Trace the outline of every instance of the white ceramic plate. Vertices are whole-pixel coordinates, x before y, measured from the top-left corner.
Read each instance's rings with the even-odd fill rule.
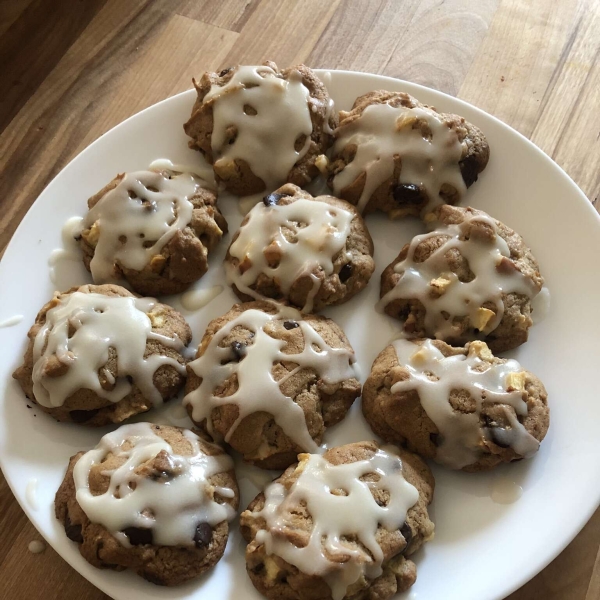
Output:
[[[600,278],[594,276],[600,251],[600,219],[583,194],[562,170],[524,137],[489,115],[452,97],[409,83],[369,74],[332,72],[324,77],[339,109],[348,109],[357,95],[380,88],[408,92],[446,112],[457,112],[480,127],[487,135],[492,151],[489,166],[463,202],[486,211],[521,233],[539,261],[553,300],[549,316],[532,329],[529,342],[512,354],[546,383],[551,409],[551,429],[535,459],[505,466],[489,474],[463,474],[434,468],[437,485],[431,512],[436,525],[436,538],[415,556],[419,578],[408,597],[426,600],[497,600],[518,588],[553,559],[580,530],[600,501],[600,446],[597,442],[600,405],[597,396],[597,341],[600,337],[600,313],[595,306],[600,295]],[[85,213],[86,199],[107,183],[117,172],[142,169],[161,156],[182,163],[200,163],[199,154],[189,150],[182,128],[196,96],[190,91],[164,101],[125,121],[95,142],[70,163],[44,191],[23,220],[0,263],[0,322],[17,314],[25,316],[21,324],[0,330],[0,441],[2,470],[21,506],[49,543],[81,574],[116,600],[166,598],[259,599],[246,576],[243,555],[244,546],[235,521],[226,553],[216,569],[197,581],[176,589],[159,588],[130,573],[97,570],[84,561],[53,516],[53,497],[72,453],[93,447],[106,431],[56,423],[39,410],[29,409],[11,374],[20,362],[28,329],[37,312],[53,293],[47,262],[52,250],[61,246],[61,227],[68,217]],[[381,270],[394,258],[404,243],[423,229],[417,221],[390,222],[378,214],[366,219],[376,245],[377,269],[368,288],[345,305],[325,312],[343,326],[356,350],[363,381],[374,358],[399,328],[389,317],[374,312]],[[344,422],[327,432],[325,442],[330,445],[373,438],[357,403]],[[228,288],[196,315],[183,311],[191,324],[197,344],[209,320],[227,311],[236,299]],[[244,508],[269,475],[243,465],[238,471]],[[492,488],[507,479],[524,488],[523,497],[511,504],[497,504],[491,499]],[[224,282],[221,264],[230,235],[211,260],[212,267],[198,287],[205,288]],[[80,263],[70,262],[60,276],[62,286],[91,282]],[[233,233],[242,219],[233,200],[225,198],[220,203]],[[146,418],[168,423],[177,412],[169,405],[161,412],[149,413]]]

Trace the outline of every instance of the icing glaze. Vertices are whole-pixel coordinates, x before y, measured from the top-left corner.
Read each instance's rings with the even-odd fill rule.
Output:
[[[314,273],[322,270],[327,277],[334,272],[333,258],[345,247],[353,214],[341,208],[322,202],[301,198],[287,204],[267,205],[262,201],[250,211],[246,220],[229,249],[229,254],[240,262],[237,267],[226,261],[225,266],[228,282],[236,286],[241,292],[257,299],[263,297],[252,288],[261,274],[275,280],[286,297],[289,293],[293,283],[302,277],[310,276],[314,283],[302,311],[312,312],[314,299],[323,281]]]
[[[366,174],[365,184],[358,203],[358,211],[363,211],[372,195],[379,186],[394,175],[394,157],[400,157],[402,164],[398,183],[415,184],[426,192],[429,200],[422,213],[432,210],[436,206],[445,202],[439,194],[443,184],[450,184],[462,197],[466,188],[459,166],[464,144],[459,141],[457,133],[446,125],[435,111],[424,107],[409,108],[400,106],[395,108],[388,104],[375,104],[367,107],[358,119],[338,129],[338,136],[333,148],[333,156],[339,156],[348,145],[356,145],[355,158],[333,177],[334,194],[338,196],[362,174]],[[431,134],[426,138],[419,127],[413,128],[417,120],[425,122]]]
[[[225,453],[209,456],[200,450],[199,439],[192,431],[185,430],[184,434],[192,449],[191,456],[176,455],[169,443],[153,432],[151,423],[137,423],[124,426],[104,436],[96,448],[85,453],[77,462],[74,468],[74,478],[77,501],[92,523],[102,524],[123,546],[129,547],[129,542],[124,530],[130,527],[152,530],[152,544],[170,546],[193,546],[197,525],[207,523],[212,527],[235,516],[235,510],[228,504],[215,501],[215,494],[225,498],[233,498],[235,494],[233,489],[211,486],[209,478],[216,474],[233,470],[233,461]],[[116,469],[105,474],[111,476],[107,491],[99,495],[93,495],[89,487],[90,470],[100,463],[110,452],[124,462]],[[137,475],[136,469],[162,452],[166,454],[175,476],[156,479]]]
[[[213,127],[211,141],[215,168],[223,167],[238,159],[246,162],[254,174],[263,181],[267,190],[275,189],[285,182],[291,169],[308,151],[312,129],[309,105],[310,92],[303,83],[299,72],[293,70],[287,79],[279,78],[273,69],[267,66],[240,66],[235,68],[231,79],[223,86],[213,84],[203,100],[203,104],[212,103]],[[304,142],[298,151],[294,144],[304,136]],[[236,129],[235,140],[231,141],[231,127]]]
[[[181,304],[186,310],[193,311],[199,310],[208,304],[223,292],[224,288],[222,285],[218,285],[205,289],[193,289],[181,294],[180,299]]]
[[[178,338],[169,338],[152,331],[152,323],[149,315],[156,304],[155,300],[132,297],[111,297],[100,294],[76,291],[61,298],[46,314],[46,319],[35,337],[33,351],[33,388],[36,401],[44,407],[62,406],[68,397],[79,389],[87,389],[112,402],[118,402],[128,394],[134,384],[141,390],[142,394],[156,405],[162,404],[162,396],[153,383],[153,375],[160,366],[170,365],[183,375],[186,367],[174,359],[160,354],[154,354],[144,357],[147,340],[155,340],[171,348],[181,349],[184,345]],[[118,375],[116,379],[104,368],[108,361],[111,347],[116,354]],[[52,377],[47,375],[47,368],[56,361],[64,365],[64,373]],[[101,373],[106,383],[101,385]]]
[[[513,383],[521,378],[511,375],[524,373],[521,365],[515,360],[510,359],[500,364],[491,364],[482,359],[481,355],[492,355],[484,342],[471,342],[467,356],[461,354],[445,357],[429,338],[419,345],[403,338],[392,342],[399,364],[408,371],[409,377],[394,384],[391,389],[392,394],[416,390],[422,407],[440,433],[436,461],[454,469],[460,469],[477,461],[483,454],[480,448],[485,441],[496,441],[510,447],[521,456],[530,457],[538,450],[540,443],[525,428],[516,415],[526,417],[528,413],[526,394],[522,386],[514,388]],[[489,427],[481,425],[481,411],[484,404],[502,404],[510,427],[493,427],[493,437]],[[452,390],[466,390],[475,403],[475,411],[468,413],[455,411],[449,401]]]
[[[90,269],[95,283],[111,283],[119,279],[118,266],[141,272],[178,231],[189,225],[192,219],[193,205],[190,201],[204,182],[191,173],[180,173],[172,175],[167,172],[140,171],[125,174],[116,186],[102,197],[89,211],[83,220],[79,232],[94,249],[94,255],[90,263]]]
[[[20,323],[24,319],[23,315],[15,315],[11,317],[2,321],[0,321],[0,328],[6,328],[14,326]]]
[[[301,474],[288,490],[282,484],[274,482],[265,489],[265,505],[261,511],[247,514],[255,518],[263,518],[267,526],[256,534],[256,542],[264,544],[267,555],[275,554],[305,573],[322,577],[331,587],[333,600],[340,600],[346,595],[346,590],[362,576],[372,579],[382,574],[383,552],[377,541],[378,525],[390,531],[399,530],[405,522],[408,510],[417,503],[419,495],[417,489],[405,480],[402,473],[402,460],[391,451],[379,450],[369,459],[345,464],[333,465],[322,456],[315,454],[299,456]],[[295,512],[301,504],[305,506],[312,519],[313,528],[306,546],[298,547],[285,538],[285,529],[294,529]],[[380,506],[371,494],[374,489],[383,489],[389,493],[388,505]],[[378,481],[366,481],[360,479],[371,472],[378,475]],[[354,536],[360,544],[352,545],[345,540]]]
[[[148,168],[150,172],[165,173],[171,175],[176,175],[184,173],[193,174],[202,180],[203,187],[216,190],[216,184],[214,180],[214,174],[212,168],[207,164],[201,165],[173,163],[170,159],[160,158],[151,162]]]
[[[506,476],[501,476],[494,479],[491,483],[490,498],[491,496],[492,501],[498,504],[511,504],[519,500],[523,493],[523,488],[512,479]]]
[[[49,275],[51,282],[59,289],[67,289],[71,286],[58,286],[63,283],[60,279],[61,270],[67,271],[71,271],[73,266],[68,263],[73,262],[81,263],[81,251],[75,238],[81,236],[83,217],[75,216],[68,219],[64,225],[61,232],[61,236],[63,248],[57,248],[52,251],[48,259]]]
[[[28,503],[32,510],[36,511],[39,509],[39,505],[37,497],[38,485],[38,478],[32,478],[27,481],[25,492],[25,497]]]
[[[213,426],[211,414],[214,408],[235,403],[240,411],[238,417],[223,440],[228,442],[242,420],[248,415],[263,411],[272,415],[275,421],[289,438],[304,450],[316,451],[317,447],[308,430],[303,409],[281,391],[281,385],[301,369],[314,369],[324,384],[333,386],[349,378],[355,377],[354,365],[354,353],[345,349],[330,347],[307,321],[302,320],[300,313],[283,306],[279,313],[273,315],[254,309],[247,310],[218,330],[200,357],[188,364],[192,371],[203,380],[201,384],[184,398],[184,404],[192,407],[192,419],[196,424],[206,420],[208,433],[219,441],[219,437]],[[301,353],[289,354],[283,352],[287,342],[271,337],[266,331],[287,312],[301,329],[304,339],[304,347]],[[222,346],[223,341],[234,329],[242,327],[253,333],[250,343],[238,351],[238,361],[233,358],[234,352],[230,346]],[[237,390],[229,396],[217,397],[213,392],[234,376],[237,378]],[[276,381],[272,372],[274,364],[279,362],[296,365],[283,377]]]
[[[394,272],[403,274],[396,285],[379,302],[380,309],[396,299],[419,300],[425,308],[424,325],[427,335],[440,339],[448,339],[457,334],[459,325],[453,324],[453,319],[468,316],[472,327],[478,330],[484,335],[491,333],[500,323],[504,314],[503,294],[516,293],[533,298],[538,294],[540,288],[529,278],[519,271],[509,259],[510,251],[506,242],[500,235],[495,220],[487,215],[475,214],[467,217],[462,223],[438,226],[435,231],[414,237],[410,243],[406,258],[395,265]],[[471,281],[460,281],[457,275],[451,271],[447,259],[448,252],[458,251],[468,263],[474,277]],[[435,236],[442,236],[447,238],[425,261],[417,262],[415,255],[420,244]],[[491,240],[467,235],[474,222],[483,223],[492,229],[495,237]],[[495,310],[483,308],[483,304],[492,302]]]

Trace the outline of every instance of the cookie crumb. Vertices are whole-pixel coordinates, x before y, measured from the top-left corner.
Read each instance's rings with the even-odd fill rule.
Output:
[[[34,554],[38,554],[43,553],[46,548],[46,546],[42,541],[36,540],[29,542],[28,549],[29,551]]]

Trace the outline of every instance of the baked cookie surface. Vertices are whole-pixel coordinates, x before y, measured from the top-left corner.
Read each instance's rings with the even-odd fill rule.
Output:
[[[314,197],[292,184],[287,184],[267,196],[250,211],[234,236],[225,260],[226,273],[236,295],[243,301],[265,298],[287,301],[305,312],[317,311],[329,305],[337,305],[347,301],[366,286],[374,270],[373,243],[363,220],[354,207],[346,202],[330,196]]]
[[[243,456],[244,460],[256,466],[269,469],[282,469],[294,462],[298,453],[304,451],[316,451],[326,428],[342,420],[355,399],[360,395],[361,386],[354,368],[354,352],[341,328],[330,319],[263,302],[237,304],[227,313],[209,324],[197,352],[196,359],[188,364],[188,379],[184,403],[193,421],[211,441],[224,441]]]
[[[436,340],[410,340],[400,339],[387,346],[375,360],[363,390],[362,407],[364,416],[374,432],[388,442],[397,443],[425,458],[432,459],[450,468],[471,471],[487,470],[499,464],[534,456],[549,427],[549,411],[546,391],[541,381],[516,361],[494,357],[484,342],[473,341],[461,349]]]
[[[271,600],[354,599],[386,599],[409,588],[416,579],[416,566],[408,557],[418,550],[424,542],[432,538],[434,527],[429,518],[427,508],[433,498],[434,482],[430,469],[418,456],[394,447],[379,448],[375,442],[359,442],[328,449],[323,455],[299,454],[298,463],[291,466],[251,503],[240,519],[242,533],[248,544],[246,551],[247,572],[258,591]]]
[[[83,253],[84,264],[97,284],[114,283],[126,280],[133,290],[143,295],[156,296],[180,293],[204,275],[208,268],[208,255],[218,244],[227,229],[227,223],[218,208],[216,195],[203,180],[194,174],[162,169],[158,171],[141,171],[118,175],[106,186],[88,200],[89,211],[83,220],[78,237]]]
[[[217,73],[205,73],[199,82],[194,81],[198,96],[190,118],[184,126],[185,133],[191,137],[190,146],[200,151],[214,168],[216,178],[232,193],[241,196],[272,191],[287,182],[304,186],[318,175],[317,157],[323,154],[331,143],[333,129],[337,124],[337,113],[324,85],[308,66],[300,65],[281,70],[272,61],[260,66],[236,66]]]
[[[29,341],[23,364],[13,374],[28,398],[38,404],[42,410],[57,420],[97,426],[121,422],[132,416],[146,411],[177,395],[185,383],[186,361],[182,353],[192,336],[188,324],[176,310],[153,299],[137,297],[121,287],[113,285],[86,285],[58,294],[41,309],[28,333]]]
[[[455,345],[462,345],[470,340],[484,339],[493,352],[501,352],[514,348],[527,341],[529,329],[533,323],[531,316],[533,298],[542,290],[543,280],[536,260],[519,234],[482,211],[471,208],[440,206],[427,216],[430,233],[417,236],[403,248],[399,255],[382,273],[380,306],[388,314],[402,321],[406,335],[441,339]]]
[[[419,216],[441,204],[456,204],[486,166],[489,158],[489,146],[482,132],[459,115],[441,113],[403,92],[390,92],[381,90],[367,93],[357,98],[350,112],[340,112],[340,124],[336,130],[328,182],[335,195],[357,206],[359,212],[365,214],[378,210],[384,211],[393,219],[410,215]]]
[[[180,584],[198,576],[216,564],[223,554],[229,534],[228,523],[235,515],[240,500],[232,460],[218,446],[208,443],[189,430],[145,423],[124,426],[103,437],[95,449],[71,457],[65,477],[55,497],[55,516],[64,526],[66,535],[78,544],[82,556],[95,567],[119,570],[130,569],[152,583],[170,586]]]

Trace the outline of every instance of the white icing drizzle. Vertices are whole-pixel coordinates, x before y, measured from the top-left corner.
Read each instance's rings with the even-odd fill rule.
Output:
[[[490,496],[493,502],[500,504],[511,504],[520,499],[523,493],[523,488],[512,479],[506,476],[501,476],[494,479],[491,484]]]
[[[275,280],[287,298],[293,283],[303,276],[310,276],[313,280],[313,287],[302,310],[306,312],[312,312],[314,299],[323,281],[313,273],[321,269],[327,277],[334,272],[333,259],[345,246],[353,216],[351,212],[323,202],[300,198],[291,203],[266,206],[262,201],[249,212],[246,223],[240,228],[238,236],[229,248],[229,254],[240,262],[237,267],[226,261],[225,266],[228,282],[235,285],[240,291],[257,299],[262,299],[261,295],[251,288],[261,274]]]
[[[462,223],[439,226],[433,232],[413,237],[409,247],[407,257],[395,265],[394,272],[403,274],[398,282],[380,301],[378,307],[382,308],[396,299],[418,299],[425,307],[424,324],[427,335],[440,339],[447,339],[458,333],[452,317],[469,317],[471,326],[486,335],[493,331],[501,322],[504,312],[503,294],[516,293],[533,298],[539,293],[539,287],[510,263],[505,269],[501,264],[510,258],[510,251],[506,242],[500,235],[495,220],[487,215],[475,214],[467,217]],[[460,281],[455,273],[450,271],[446,256],[451,250],[458,250],[467,261],[470,269],[475,276],[473,280],[466,282]],[[419,245],[427,239],[438,235],[447,236],[447,240],[423,262],[416,262],[415,253]],[[474,222],[483,223],[492,229],[495,235],[493,241],[473,235],[466,239],[466,235]],[[495,311],[481,308],[486,301],[495,304]],[[451,315],[447,319],[442,312]]]
[[[181,295],[180,298],[181,305],[187,310],[191,311],[195,311],[199,310],[208,304],[223,292],[224,288],[222,285],[218,285],[205,289],[195,289],[189,290]]]
[[[346,464],[333,465],[320,455],[300,455],[302,472],[288,490],[281,484],[274,482],[265,489],[265,504],[262,510],[250,516],[266,520],[266,528],[257,532],[256,541],[264,545],[267,555],[275,554],[295,566],[304,573],[322,577],[331,587],[333,600],[341,600],[349,587],[362,576],[373,579],[382,573],[383,552],[377,541],[376,533],[379,525],[391,531],[397,530],[404,524],[408,510],[418,501],[419,494],[416,488],[405,480],[402,473],[402,462],[396,454],[379,449],[370,459]],[[308,544],[298,548],[281,535],[287,529],[293,529],[294,512],[301,503],[305,503],[307,512],[312,516],[313,527]],[[389,493],[389,503],[385,506],[378,505],[370,491],[381,488]],[[367,549],[368,553],[359,547],[353,548],[344,540],[345,536],[354,536]],[[378,481],[363,481],[359,478],[371,473],[379,475]]]
[[[233,470],[233,461],[226,453],[210,456],[201,451],[198,436],[186,429],[184,435],[192,447],[192,456],[176,455],[171,446],[161,437],[154,433],[150,423],[137,423],[124,426],[104,436],[96,448],[87,452],[77,462],[74,468],[74,476],[77,502],[91,521],[102,525],[125,546],[129,547],[129,542],[122,530],[132,527],[152,530],[152,544],[169,546],[193,546],[197,525],[207,523],[212,527],[225,520],[230,521],[235,515],[235,510],[228,504],[215,502],[214,494],[230,499],[235,495],[232,489],[211,486],[209,480],[213,475]],[[116,470],[105,473],[111,477],[108,490],[100,495],[93,495],[89,487],[89,477],[92,467],[99,464],[110,453],[124,461]],[[157,456],[161,452],[166,452],[176,476],[165,481],[140,476],[134,472],[141,465]]]
[[[36,554],[42,553],[45,550],[46,546],[43,542],[38,540],[33,540],[35,541],[31,541],[28,545],[28,549],[31,553]]]
[[[192,418],[197,424],[206,419],[208,432],[215,438],[219,438],[213,427],[211,413],[214,408],[229,404],[237,404],[239,411],[239,416],[224,438],[228,442],[240,423],[248,415],[262,411],[269,413],[289,438],[304,450],[317,451],[317,445],[309,434],[303,409],[281,391],[280,386],[298,371],[308,368],[315,370],[322,382],[333,386],[345,380],[356,376],[353,365],[355,361],[354,353],[345,349],[330,347],[310,324],[302,319],[298,312],[287,309],[288,313],[292,313],[304,336],[304,348],[300,354],[287,354],[282,351],[286,343],[270,336],[265,330],[265,326],[283,318],[282,313],[272,315],[255,309],[245,311],[221,328],[213,337],[201,356],[188,365],[202,380],[200,386],[184,397],[184,405],[192,405]],[[220,343],[237,327],[246,328],[254,334],[239,361],[231,361],[233,351],[229,346],[221,347]],[[214,391],[233,376],[237,375],[238,389],[231,396],[215,397]],[[298,365],[278,381],[273,377],[272,370],[276,362]]]
[[[24,319],[23,315],[15,315],[11,317],[2,321],[0,321],[0,328],[6,328],[14,326],[20,323]]]
[[[36,511],[39,509],[39,505],[37,497],[38,483],[37,478],[32,478],[27,481],[25,492],[25,497],[28,503],[32,510]]]
[[[223,86],[213,85],[203,100],[203,105],[211,101],[213,112],[213,131],[211,141],[215,166],[231,163],[236,159],[244,160],[255,175],[263,181],[267,190],[275,189],[285,182],[291,169],[308,152],[312,127],[308,102],[310,95],[299,72],[293,71],[286,80],[277,76],[274,70],[267,66],[238,66],[230,80]],[[228,129],[233,126],[237,129],[237,138],[229,145]],[[296,151],[294,144],[301,135],[307,136],[301,151]]]
[[[504,412],[510,424],[509,428],[494,428],[493,438],[511,447],[515,452],[524,457],[530,457],[538,450],[540,443],[525,428],[515,415],[527,416],[526,392],[521,389],[509,390],[509,375],[523,372],[521,365],[515,360],[510,359],[501,364],[491,364],[483,360],[478,354],[479,349],[490,352],[482,342],[472,342],[467,357],[463,354],[446,357],[433,344],[429,338],[419,345],[407,340],[394,340],[393,345],[400,365],[407,369],[409,376],[406,380],[396,382],[390,390],[393,394],[414,390],[418,393],[421,405],[441,434],[435,461],[454,469],[460,469],[477,461],[482,455],[480,448],[484,441],[492,441],[489,429],[480,425],[480,416],[483,404],[504,404]],[[473,413],[455,412],[449,401],[452,390],[466,390],[477,405]]]
[[[551,297],[549,289],[545,286],[543,286],[539,293],[536,295],[531,304],[531,316],[534,324],[537,324],[545,319],[551,311]]]
[[[167,172],[140,171],[126,174],[116,187],[103,196],[84,218],[81,231],[91,228],[88,240],[95,243],[95,252],[90,264],[91,273],[95,283],[111,283],[118,279],[117,265],[136,270],[142,270],[163,248],[178,230],[183,230],[192,221],[193,205],[189,200],[202,185],[202,181],[191,173],[181,173],[170,176]]]
[[[155,300],[132,297],[111,297],[100,294],[76,291],[60,299],[59,303],[47,312],[45,322],[36,335],[33,351],[33,388],[36,401],[44,407],[60,407],[69,396],[79,389],[87,389],[112,402],[118,402],[130,392],[132,385],[127,379],[128,375],[145,396],[156,405],[162,404],[162,397],[153,383],[153,375],[158,368],[168,364],[183,374],[186,367],[172,358],[157,353],[144,358],[147,340],[156,340],[169,347],[180,349],[184,346],[178,338],[169,338],[152,331],[152,323],[147,314],[155,307]],[[101,386],[98,371],[104,367],[108,361],[110,347],[116,351],[118,375],[113,388],[108,390]],[[58,360],[69,368],[60,376],[50,377],[44,374],[50,360]],[[115,378],[108,378],[111,384]]]
[[[48,264],[50,271],[49,275],[52,283],[58,285],[58,278],[60,267],[65,261],[72,261],[81,262],[81,251],[78,244],[74,239],[81,234],[83,218],[75,216],[68,219],[62,229],[61,236],[63,248],[57,248],[52,251],[48,260]]]
[[[187,163],[183,164],[179,163],[174,163],[170,160],[165,158],[160,158],[151,162],[148,170],[160,173],[165,172],[171,175],[185,173],[192,174],[201,179],[204,187],[216,190],[217,186],[214,180],[214,174],[212,169],[208,164],[202,165],[194,165]]]
[[[366,173],[365,185],[358,203],[358,210],[362,212],[376,189],[394,174],[394,157],[399,156],[402,163],[401,171],[398,182],[417,185],[427,192],[430,202],[423,208],[424,213],[445,202],[440,196],[441,186],[445,183],[452,185],[461,197],[467,191],[459,166],[463,148],[455,131],[450,129],[433,110],[426,108],[393,107],[388,104],[375,104],[367,107],[355,122],[342,126],[333,149],[333,155],[338,156],[347,145],[357,145],[355,158],[333,178],[334,194],[338,195],[362,174]],[[411,128],[416,119],[426,122],[431,132],[431,139],[426,139],[418,128]]]

